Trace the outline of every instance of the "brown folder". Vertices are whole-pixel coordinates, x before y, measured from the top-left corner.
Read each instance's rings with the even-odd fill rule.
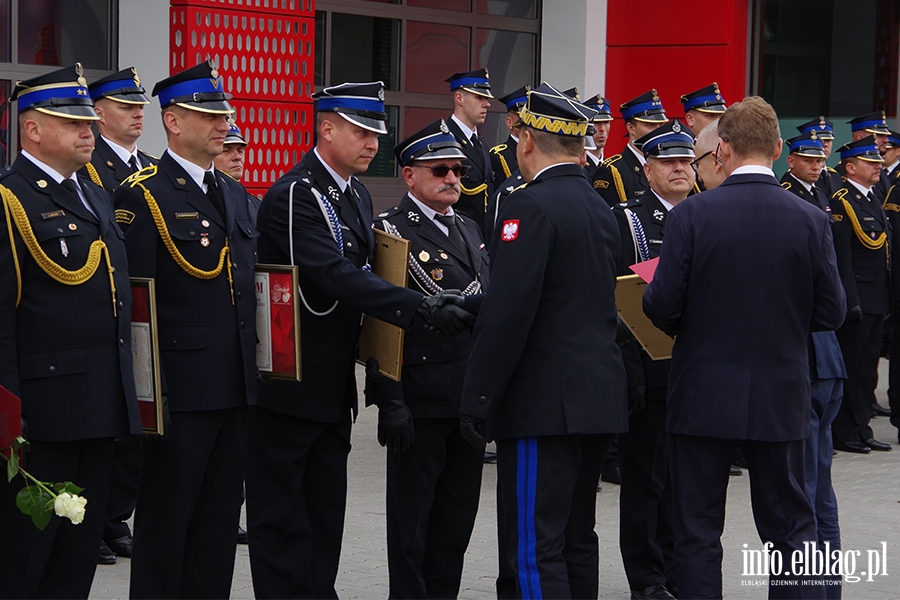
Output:
[[[639,275],[626,275],[617,278],[616,294],[616,302],[620,317],[650,357],[654,360],[666,359],[671,357],[674,340],[657,328],[653,324],[643,312],[642,301],[643,294],[648,284]]]

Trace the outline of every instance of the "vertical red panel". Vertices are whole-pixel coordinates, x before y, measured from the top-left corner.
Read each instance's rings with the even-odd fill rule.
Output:
[[[314,62],[314,0],[172,0],[170,11],[170,73],[174,74],[209,58],[215,60],[237,112],[236,121],[248,143],[243,183],[251,193],[260,196],[312,146],[312,101]]]
[[[695,0],[688,11],[685,4],[659,0],[648,0],[641,5],[641,15],[653,15],[652,19],[635,19],[634,4],[628,0],[609,0],[607,18],[607,51],[605,96],[610,99],[615,119],[612,125],[605,156],[619,152],[624,145],[625,129],[618,110],[620,104],[652,88],[657,90],[669,117],[683,117],[680,96],[716,81],[724,97],[729,104],[743,98],[747,91],[747,71],[749,0]]]

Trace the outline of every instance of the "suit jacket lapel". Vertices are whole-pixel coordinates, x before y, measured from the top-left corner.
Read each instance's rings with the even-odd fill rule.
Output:
[[[313,153],[310,153],[309,169],[317,184],[316,188],[332,205],[342,225],[355,232],[359,240],[363,241],[371,249],[373,245],[371,238],[372,234],[366,235],[363,224],[357,219],[352,207],[346,206],[348,200],[344,197],[337,183],[329,172]],[[353,191],[357,199],[357,207],[360,207],[358,193]],[[362,217],[360,209],[360,219]]]
[[[433,243],[438,248],[444,250],[458,259],[471,268],[471,259],[468,255],[465,248],[458,248],[456,244],[450,239],[448,235],[443,233],[433,221],[434,220],[426,217],[412,199],[407,194],[404,198],[400,205],[405,213],[414,212],[419,215],[419,235],[423,238]]]
[[[218,224],[222,229],[227,229],[225,222],[213,204],[202,190],[180,165],[166,152],[161,159],[162,173],[169,177],[173,188],[184,193],[186,202],[200,212],[210,220]]]
[[[103,138],[98,135],[95,144],[95,152],[98,153],[107,166],[113,169],[116,181],[120,182],[132,174],[131,167],[123,161],[107,143]]]
[[[488,158],[488,166],[485,168],[485,158],[484,153],[479,152],[478,150],[465,135],[454,120],[451,117],[445,120],[451,132],[457,139],[462,146],[463,152],[474,167],[481,171],[481,180],[485,179],[484,172],[490,172],[489,157]]]

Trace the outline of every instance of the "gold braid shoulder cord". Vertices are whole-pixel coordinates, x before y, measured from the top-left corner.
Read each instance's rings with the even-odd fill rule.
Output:
[[[227,266],[227,276],[231,294],[232,304],[234,304],[234,296],[232,272],[230,257],[230,250],[228,238],[225,238],[225,244],[220,252],[217,265],[215,269],[207,271],[202,270],[189,263],[180,252],[176,246],[169,232],[164,218],[153,195],[140,181],[136,180],[129,185],[133,188],[138,185],[143,191],[143,195],[163,243],[177,265],[189,275],[202,280],[210,280],[216,278],[222,273],[223,267]]]
[[[851,222],[855,235],[862,245],[868,249],[875,250],[885,247],[886,259],[889,264],[889,246],[885,230],[874,240],[867,236],[862,229],[857,216],[852,206],[845,197],[846,193],[841,194],[842,189],[835,193],[833,197],[840,199],[842,202],[847,215]]]
[[[13,237],[12,225],[14,221],[22,239],[34,260],[46,274],[56,281],[66,285],[80,285],[89,280],[97,270],[100,263],[101,253],[105,253],[110,282],[114,316],[117,316],[114,274],[115,269],[111,263],[108,248],[102,239],[94,240],[90,246],[86,263],[80,269],[72,271],[65,269],[50,258],[43,250],[34,234],[26,213],[21,203],[14,193],[4,186],[0,185],[0,194],[2,198],[16,273],[17,289],[16,308],[21,301],[22,287],[21,271]]]
[[[91,181],[100,187],[105,189],[102,182],[98,172],[91,162],[87,162],[85,166]]]

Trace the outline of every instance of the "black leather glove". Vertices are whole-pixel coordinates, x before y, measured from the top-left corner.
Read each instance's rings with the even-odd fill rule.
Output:
[[[380,365],[378,360],[371,356],[366,360],[365,371],[366,376],[376,381],[382,381],[386,378],[380,371]]]
[[[412,416],[408,406],[402,399],[392,399],[380,402],[378,415],[377,438],[380,445],[396,452],[408,452],[414,440],[414,426]]]
[[[617,319],[616,344],[621,347],[635,340],[635,337],[627,325],[622,320],[618,314]]]
[[[476,317],[462,308],[464,297],[456,290],[446,290],[442,293],[432,296],[425,296],[417,309],[417,314],[428,324],[443,334],[451,337],[463,332],[471,330],[474,326]]]
[[[628,404],[629,416],[633,416],[645,408],[646,402],[645,391],[645,386],[636,386],[636,387],[628,389]]]
[[[461,415],[460,420],[460,432],[464,439],[474,447],[483,450],[486,445],[484,437],[484,421],[477,418],[466,415]]]
[[[847,322],[857,322],[861,321],[863,317],[863,313],[860,304],[850,308],[848,311],[846,319]]]

